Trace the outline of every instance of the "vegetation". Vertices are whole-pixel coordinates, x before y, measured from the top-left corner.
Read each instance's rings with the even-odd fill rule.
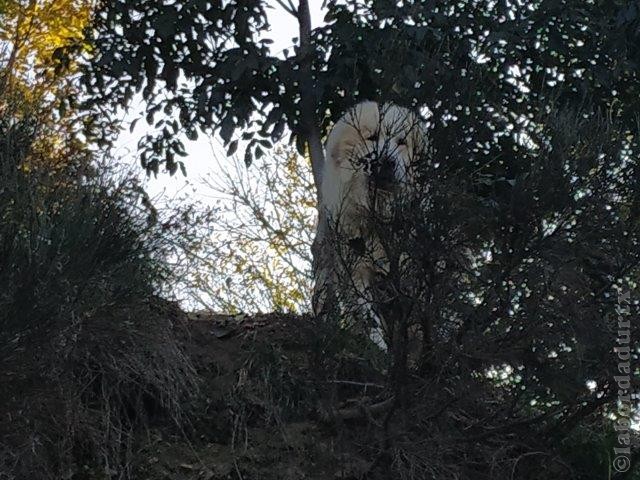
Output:
[[[212,2],[148,5],[143,2],[113,2],[101,12],[95,35],[97,58],[83,73],[94,104],[125,104],[137,90],[149,101],[147,119],[161,136],[141,142],[143,164],[155,171],[164,160],[171,171],[180,132],[192,137],[197,129],[218,132],[233,154],[240,140],[247,141],[247,163],[289,130],[303,153],[305,140],[314,165],[321,161],[312,148],[316,137],[347,107],[364,98],[398,103],[422,111],[429,126],[431,149],[424,155],[417,198],[397,198],[398,209],[390,219],[377,219],[388,257],[395,260],[378,296],[392,317],[393,357],[387,374],[394,407],[383,425],[386,452],[398,453],[391,470],[406,478],[440,477],[503,478],[516,471],[519,478],[550,478],[572,463],[558,448],[588,425],[600,430],[607,415],[619,414],[615,381],[617,333],[606,320],[615,314],[617,294],[635,289],[638,276],[637,167],[638,55],[638,13],[634,2],[569,1],[497,2],[327,2],[326,24],[309,32],[307,3],[282,4],[300,23],[299,45],[282,59],[258,38],[268,28],[263,1],[239,7]],[[436,429],[446,436],[454,430],[483,441],[451,456],[437,456],[427,445],[443,453],[444,439],[431,436]],[[413,421],[399,440],[388,430],[393,418],[403,418],[400,405]],[[535,457],[540,452],[551,460],[538,472],[516,459]],[[142,28],[156,31],[152,42],[143,41]],[[463,466],[448,462],[461,457],[477,459]],[[480,406],[465,405],[471,391]],[[589,468],[606,476],[605,463]],[[131,11],[145,12],[132,23]],[[457,405],[440,412],[438,405]],[[566,470],[579,476],[577,465]],[[489,379],[502,378],[499,388]],[[445,418],[467,419],[448,423]]]
[[[188,416],[184,402],[199,389],[194,369],[175,338],[180,329],[174,307],[156,297],[169,273],[162,257],[168,241],[149,220],[149,212],[141,203],[145,193],[137,183],[113,167],[101,162],[80,134],[85,113],[68,109],[67,96],[75,92],[72,64],[60,69],[54,50],[82,38],[82,29],[88,20],[88,5],[75,2],[4,2],[0,27],[0,211],[0,384],[0,478],[87,478],[130,474],[133,451],[138,448],[137,432],[159,416],[170,417],[175,425],[183,425]]]
[[[38,122],[29,116],[19,119],[5,111],[0,119],[0,286],[0,357],[4,389],[0,397],[3,420],[0,426],[0,472],[10,478],[60,478],[66,475],[80,475],[83,465],[94,465],[120,472],[130,463],[132,428],[149,422],[149,415],[165,412],[180,423],[185,412],[182,401],[198,389],[192,366],[175,340],[175,326],[171,322],[171,308],[152,299],[166,275],[162,261],[163,239],[148,225],[146,212],[138,207],[139,187],[104,171],[97,177],[82,176],[69,158],[65,170],[43,171],[24,168],[39,133]],[[86,152],[78,152],[78,158],[84,163]]]
[[[177,281],[170,289],[182,299],[184,304],[218,312],[239,313],[272,312],[308,312],[312,288],[311,255],[316,210],[313,200],[309,198],[312,182],[307,161],[290,149],[281,149],[256,161],[250,172],[238,158],[218,160],[215,173],[208,175],[198,189],[199,195],[211,200],[211,204],[192,203],[187,199],[187,205],[170,206],[159,215],[180,220],[170,222],[176,243],[174,251],[173,276]]]
[[[0,397],[0,474],[12,478],[158,477],[255,478],[488,479],[638,479],[637,430],[629,430],[628,470],[618,468],[614,451],[627,443],[618,426],[637,417],[637,402],[624,399],[639,388],[640,329],[636,321],[640,257],[639,101],[640,97],[640,13],[636,0],[444,1],[327,1],[326,24],[311,30],[307,0],[276,2],[298,20],[300,35],[292,52],[272,52],[265,40],[267,1],[101,1],[92,19],[81,2],[56,3],[74,18],[66,25],[40,2],[0,2],[6,51],[0,96],[0,356],[6,390]],[[333,121],[350,106],[364,98],[399,103],[420,112],[429,129],[429,147],[418,163],[415,190],[395,197],[389,212],[371,212],[390,267],[375,289],[376,310],[383,312],[392,346],[386,354],[369,343],[342,305],[320,316],[191,314],[191,339],[175,324],[186,317],[156,294],[192,291],[202,303],[236,314],[245,309],[303,310],[309,291],[310,206],[314,204],[322,159],[320,140]],[[151,133],[140,140],[140,161],[148,171],[177,171],[186,152],[182,139],[218,133],[231,156],[240,151],[255,174],[249,179],[239,165],[212,185],[226,204],[159,217],[136,182],[117,179],[97,161],[96,147],[112,143],[118,116],[141,93]],[[347,264],[370,252],[338,247],[337,256]],[[68,102],[78,79],[82,81],[82,106]],[[304,157],[296,157],[287,145],[271,148],[287,134]],[[174,472],[161,453],[178,448]],[[13,60],[36,58],[28,70]],[[49,72],[53,77],[32,77],[33,68]],[[202,239],[212,225],[222,235]],[[185,427],[192,407],[200,413]],[[28,18],[39,30],[23,30]]]

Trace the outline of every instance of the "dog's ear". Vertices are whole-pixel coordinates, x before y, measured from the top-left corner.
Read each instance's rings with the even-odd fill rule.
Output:
[[[332,162],[338,166],[345,162],[351,161],[351,153],[359,144],[363,142],[362,135],[356,126],[342,119],[333,128],[327,140],[325,148],[327,160]]]
[[[326,162],[332,162],[337,165],[341,164],[345,157],[344,153],[346,149],[345,141],[347,141],[346,135],[347,136],[349,127],[343,119],[334,125],[327,139],[325,148],[326,154]]]
[[[348,112],[335,124],[328,137],[325,146],[327,161],[331,161],[338,165],[346,161],[351,161],[351,152],[357,147],[362,145],[366,138],[373,132],[377,130],[377,126],[379,122],[379,107],[377,103],[373,102],[364,102],[355,106]]]

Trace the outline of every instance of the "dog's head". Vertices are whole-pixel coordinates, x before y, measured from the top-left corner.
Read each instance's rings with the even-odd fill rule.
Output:
[[[363,174],[374,188],[390,192],[397,186],[412,179],[415,158],[425,149],[426,133],[417,116],[407,109],[391,104],[380,105],[374,102],[365,102],[359,104],[344,115],[335,125],[327,141],[326,148],[329,161],[335,162],[337,168],[350,169],[355,173]]]

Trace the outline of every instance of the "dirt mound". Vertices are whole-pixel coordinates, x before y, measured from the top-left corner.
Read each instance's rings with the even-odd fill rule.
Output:
[[[0,373],[4,389],[0,397],[0,480],[21,480],[26,478],[189,480],[349,480],[492,479],[545,480],[552,478],[592,479],[593,472],[577,454],[603,451],[600,439],[591,439],[592,425],[604,425],[601,415],[582,421],[588,426],[560,431],[563,419],[556,409],[516,416],[509,390],[498,385],[485,375],[470,375],[454,356],[444,357],[438,369],[396,371],[392,359],[360,335],[353,334],[338,324],[305,316],[274,314],[249,316],[239,315],[185,314],[172,304],[151,302],[104,317],[104,324],[137,325],[136,330],[97,330],[92,326],[93,349],[68,358],[77,360],[58,383],[36,382],[26,369],[16,376],[19,361]],[[28,458],[43,460],[38,476],[16,474],[15,462],[22,461],[22,472],[31,470]],[[69,395],[85,384],[77,380],[91,379],[78,395]],[[42,474],[55,467],[64,475]],[[154,321],[133,321],[137,314]],[[30,435],[16,435],[17,425]]]
[[[138,478],[189,479],[292,479],[362,479],[373,466],[364,453],[367,447],[358,445],[358,430],[366,423],[364,415],[362,424],[351,429],[335,428],[339,418],[332,416],[328,405],[342,395],[345,400],[334,405],[349,408],[349,404],[374,401],[367,390],[379,395],[383,390],[372,382],[329,381],[325,379],[329,365],[321,363],[314,365],[313,322],[311,318],[275,314],[252,316],[227,316],[202,314],[189,314],[188,334],[183,340],[202,379],[201,395],[191,427],[191,431],[182,436],[159,429],[154,432],[154,439],[138,456]],[[358,366],[360,359],[342,358],[342,365],[331,365],[335,373],[349,369],[354,373],[374,375],[374,368]],[[318,391],[319,384],[325,393]]]

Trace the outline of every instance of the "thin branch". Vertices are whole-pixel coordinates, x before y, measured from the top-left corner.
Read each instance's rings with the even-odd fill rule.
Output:
[[[288,13],[297,18],[298,14],[298,13],[293,4],[291,0],[287,0],[287,4],[285,4],[284,0],[276,0],[277,3]]]
[[[332,410],[328,412],[322,411],[319,412],[321,419],[326,422],[331,422],[337,420],[352,420],[364,418],[370,418],[374,415],[384,413],[393,407],[395,399],[394,397],[375,404],[369,405],[362,404],[355,407]]]
[[[356,386],[365,387],[370,387],[382,389],[386,388],[386,386],[381,384],[374,383],[368,382],[362,382],[346,380],[328,380],[324,383],[340,384]]]

